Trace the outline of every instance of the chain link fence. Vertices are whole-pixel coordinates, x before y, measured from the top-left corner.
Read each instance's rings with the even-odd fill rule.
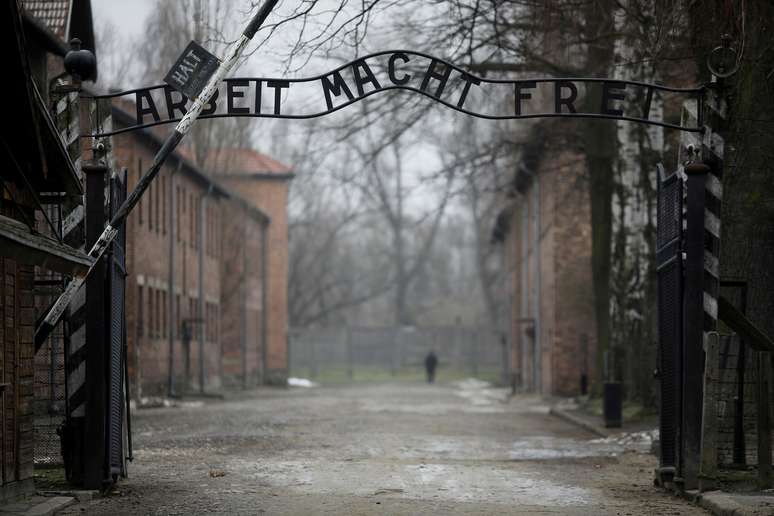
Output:
[[[424,375],[424,358],[432,349],[439,358],[438,371],[439,381],[468,377],[475,377],[495,382],[507,383],[508,373],[508,358],[505,338],[501,333],[487,328],[451,326],[447,327],[353,327],[292,329],[289,333],[290,375],[298,377],[306,377],[323,382],[358,380],[421,379]]]

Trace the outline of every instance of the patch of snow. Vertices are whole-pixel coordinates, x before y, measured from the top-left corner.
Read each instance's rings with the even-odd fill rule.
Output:
[[[307,379],[303,378],[290,377],[287,381],[288,386],[293,387],[313,388],[318,386],[318,384]]]

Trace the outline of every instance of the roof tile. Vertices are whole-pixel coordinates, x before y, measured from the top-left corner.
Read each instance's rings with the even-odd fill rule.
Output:
[[[71,9],[71,0],[23,0],[24,7],[31,15],[40,20],[55,34],[64,41],[67,37],[67,29],[69,17]]]

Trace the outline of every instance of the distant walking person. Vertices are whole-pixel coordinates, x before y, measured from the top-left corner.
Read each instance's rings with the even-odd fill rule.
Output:
[[[435,378],[435,371],[438,363],[438,359],[434,351],[430,351],[426,357],[424,362],[427,376],[428,383],[433,383]]]

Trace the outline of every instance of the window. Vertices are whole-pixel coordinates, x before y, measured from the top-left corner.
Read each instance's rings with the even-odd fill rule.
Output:
[[[162,225],[161,223],[162,234],[166,235],[167,227],[167,214],[166,191],[166,179],[163,175],[161,178],[161,197]]]
[[[148,333],[149,337],[153,338],[155,336],[154,331],[155,331],[154,320],[154,314],[155,316],[154,307],[154,294],[152,288],[148,288]]]
[[[192,192],[189,196],[189,204],[191,213],[189,219],[189,226],[190,236],[189,243],[192,248],[195,247],[195,227],[194,227],[196,216],[194,207],[193,194]]]
[[[180,188],[178,185],[176,188],[174,202],[175,211],[173,224],[175,225],[175,238],[178,243],[180,240],[180,208]]]
[[[195,202],[194,221],[194,229],[195,233],[194,246],[197,250],[201,244],[200,220],[201,200],[200,198],[197,198]]]
[[[179,332],[181,327],[181,315],[180,311],[181,309],[181,305],[180,294],[177,294],[175,301],[175,312],[176,316],[175,327],[174,331],[175,337],[179,336]]]
[[[181,190],[181,201],[182,199],[181,208],[182,218],[184,218],[185,217],[187,212],[186,205],[187,196],[184,188],[182,189]],[[182,231],[181,229],[180,233],[182,242],[185,244],[186,240]],[[183,224],[183,222],[180,223]]]
[[[139,217],[139,223],[140,227],[143,223],[143,202],[141,197],[139,201],[138,211]],[[142,159],[138,157],[137,163],[138,179],[138,183],[140,176],[141,178],[143,173],[142,166]]]
[[[143,317],[144,313],[144,309],[143,302],[144,302],[143,295],[143,287],[139,284],[137,292],[138,292],[137,305],[138,309],[137,318],[137,332],[138,336],[143,336],[144,332],[144,328],[143,326],[144,322]]]
[[[160,186],[157,181],[154,188],[154,210],[156,219],[155,220],[155,230],[157,234],[160,233],[160,222],[161,218],[160,213]]]
[[[162,291],[161,297],[162,301],[161,312],[161,335],[166,337],[167,333],[167,291]]]
[[[148,226],[150,231],[153,231],[154,227],[154,223],[153,216],[154,216],[153,209],[154,203],[155,183],[153,182],[149,185],[148,192]]]

